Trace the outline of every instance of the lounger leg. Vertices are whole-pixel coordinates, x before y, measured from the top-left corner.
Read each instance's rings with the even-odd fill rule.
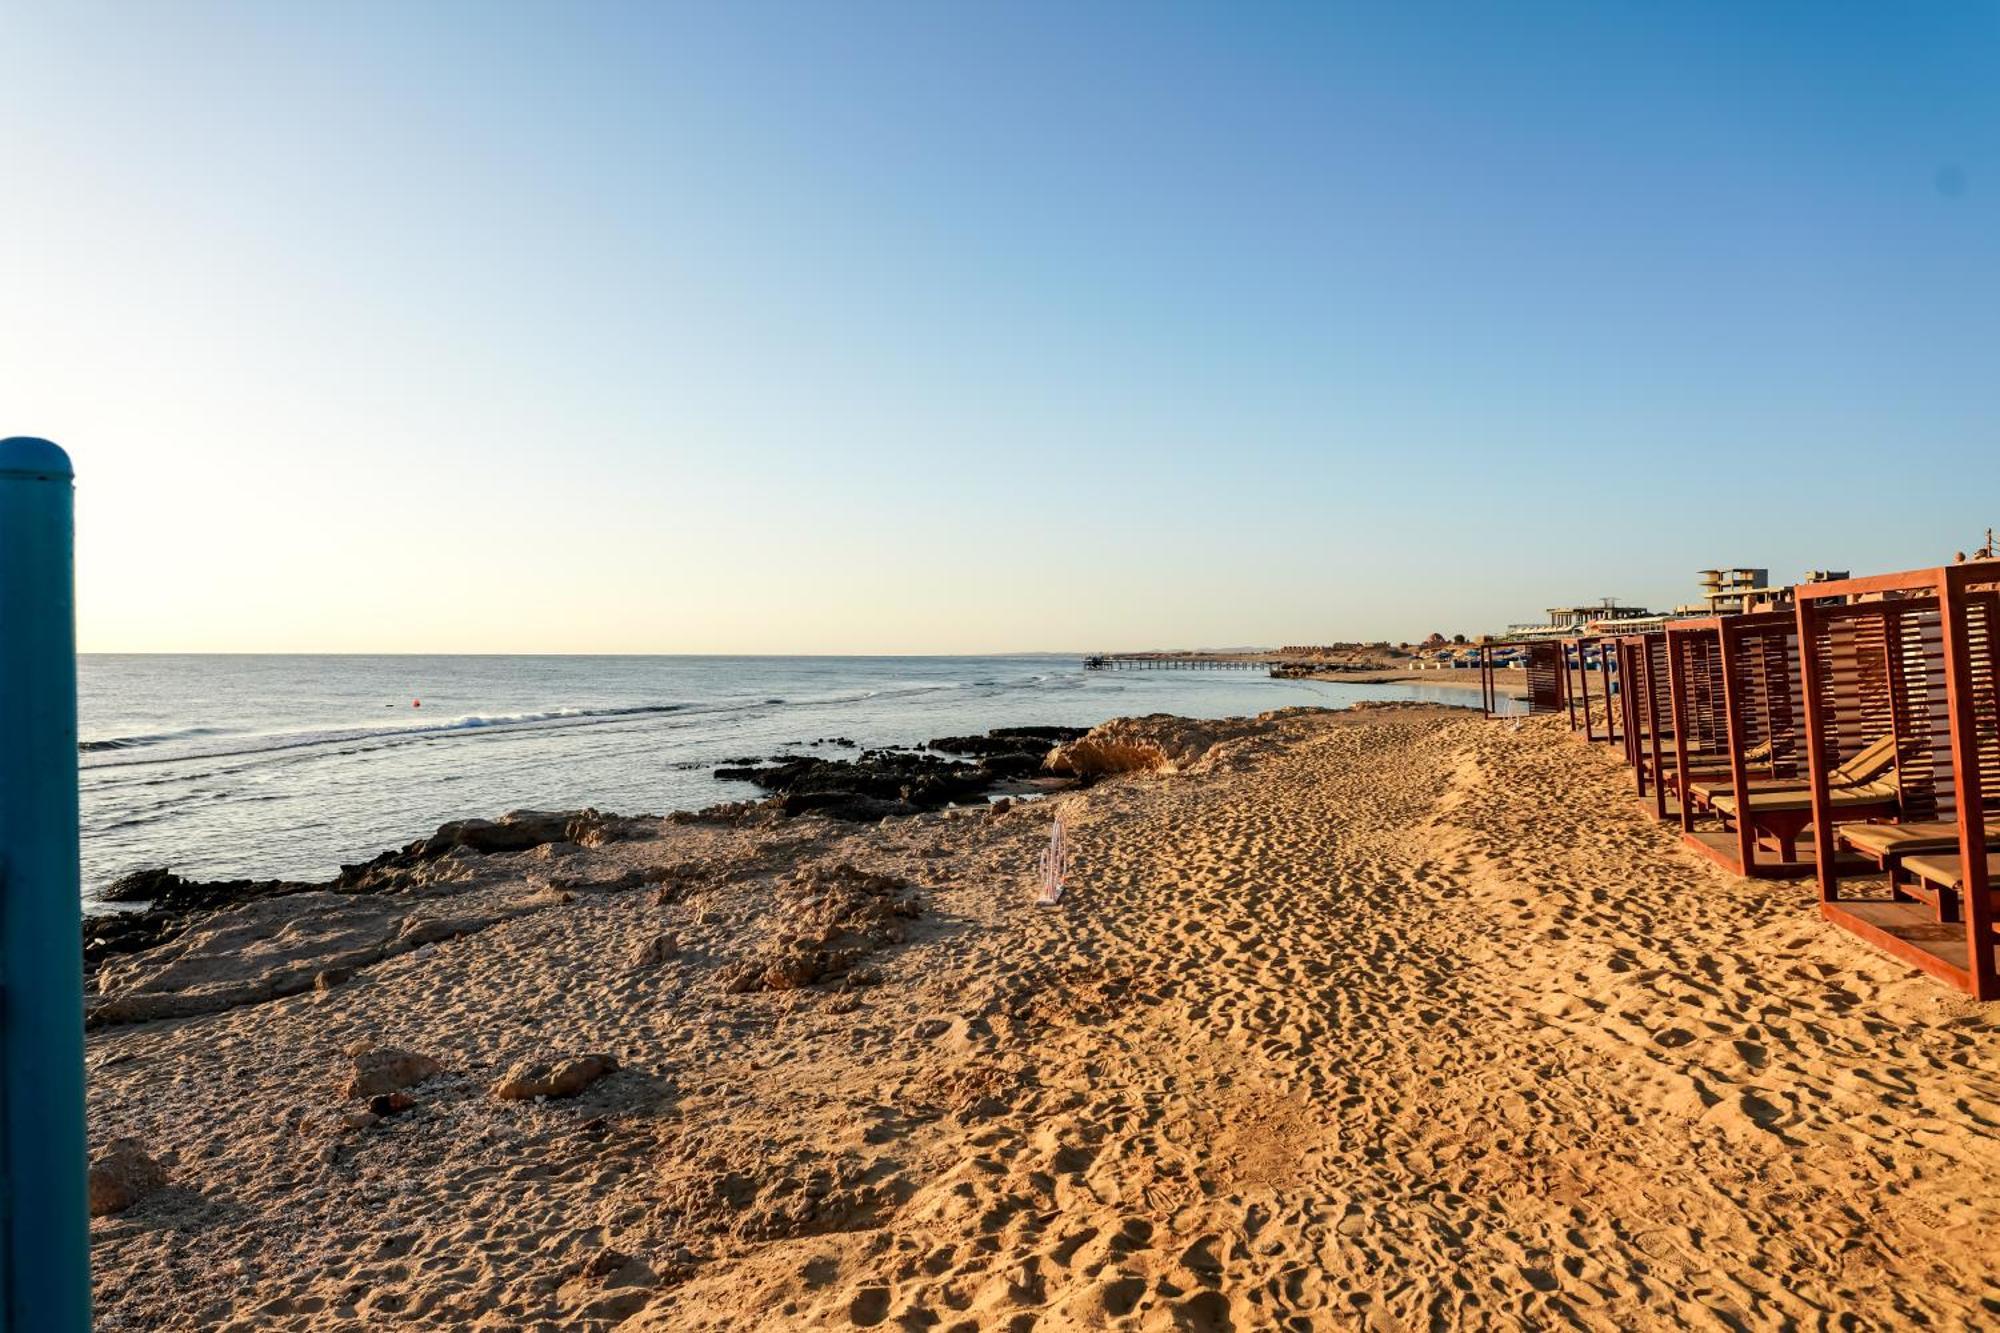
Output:
[[[1907,891],[1908,879],[1898,865],[1892,864],[1888,867],[1888,878],[1892,900],[1900,902],[1915,902],[1919,900],[1915,895]]]
[[[1942,923],[1959,923],[1963,920],[1959,893],[1953,889],[1941,887],[1938,892],[1937,905],[1937,919]]]
[[[1781,816],[1771,816],[1758,821],[1757,831],[1761,838],[1786,862],[1798,860],[1796,845],[1797,840],[1809,821]]]

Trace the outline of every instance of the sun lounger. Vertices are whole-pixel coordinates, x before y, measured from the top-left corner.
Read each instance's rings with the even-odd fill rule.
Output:
[[[1895,736],[1883,735],[1829,773],[1829,787],[1842,788],[1864,785],[1881,779],[1894,769],[1897,760]],[[1726,778],[1718,780],[1701,780],[1690,782],[1687,788],[1698,804],[1721,810],[1717,802],[1733,793],[1734,783]],[[1748,787],[1752,793],[1806,792],[1810,785],[1802,778],[1752,779]]]
[[[1688,770],[1694,774],[1712,774],[1727,778],[1731,770],[1730,759],[1726,752],[1690,746],[1688,757]],[[1768,741],[1745,751],[1745,763],[1752,766],[1769,765],[1772,755],[1772,746]],[[1661,757],[1663,768],[1678,768],[1679,756],[1672,745],[1663,748]]]
[[[1798,809],[1810,809],[1810,793],[1804,789],[1761,790],[1753,789],[1743,801],[1731,792],[1718,796],[1713,805],[1721,813],[1732,816],[1744,804],[1752,814]],[[1891,780],[1878,781],[1829,789],[1829,796],[1834,809],[1845,809],[1863,805],[1896,804],[1897,789]]]
[[[1708,805],[1726,820],[1747,819],[1757,833],[1772,842],[1785,861],[1796,861],[1796,838],[1812,821],[1812,797],[1809,789],[1762,791],[1753,788],[1743,799],[1732,793],[1715,796]],[[1828,796],[1831,812],[1855,821],[1892,815],[1899,809],[1900,794],[1893,780],[1879,779],[1869,782],[1830,789]]]
[[[1939,921],[1959,921],[1965,869],[1964,859],[1956,853],[1933,853],[1905,858],[1899,865],[1902,882],[1896,885],[1897,890],[1931,903],[1937,910]],[[1985,860],[1990,884],[2000,884],[2000,853],[1989,852]],[[1989,889],[1989,897],[2000,903],[2000,889]]]
[[[1838,836],[1841,843],[1881,868],[1911,856],[1955,852],[1960,846],[1959,830],[1956,821],[1919,821],[1899,824],[1881,823],[1850,824],[1841,826]],[[1989,846],[2000,848],[2000,826],[1996,826],[1987,839]]]

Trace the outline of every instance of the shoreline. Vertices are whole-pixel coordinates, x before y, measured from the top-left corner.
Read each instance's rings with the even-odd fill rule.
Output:
[[[652,751],[634,730],[630,741],[595,741],[618,732],[634,710],[620,705],[595,713],[615,723],[609,733],[587,730],[565,712],[560,726],[533,720],[515,729],[457,727],[450,714],[435,720],[451,741],[364,759],[369,773],[339,774],[341,746],[275,775],[255,766],[222,780],[222,799],[215,801],[204,757],[162,757],[172,812],[157,824],[147,804],[163,801],[148,784],[95,800],[87,782],[83,909],[92,916],[123,912],[120,884],[164,869],[204,883],[236,883],[244,893],[264,886],[322,884],[440,824],[512,810],[569,811],[588,808],[654,812],[699,811],[717,802],[759,798],[748,770],[818,759],[855,759],[866,746],[878,755],[907,755],[958,731],[1070,723],[1087,727],[1127,712],[1247,715],[1289,703],[1324,704],[1308,683],[1197,680],[1201,689],[1178,689],[1179,682],[1147,680],[1105,695],[1025,692],[998,700],[925,690],[880,708],[855,685],[860,716],[848,711],[786,722],[787,708],[740,736],[709,725],[661,734],[671,753]],[[494,782],[471,768],[465,783],[437,781],[444,766],[425,757],[463,751],[475,767],[504,734],[506,749],[542,754],[557,777],[508,780],[521,764],[494,750]],[[379,787],[380,800],[344,804],[357,776]],[[564,757],[579,747],[590,757],[586,771],[562,778]],[[899,783],[876,783],[868,795],[893,798]],[[306,837],[296,842],[289,821],[308,821]],[[949,755],[948,759],[1007,759],[1002,755]],[[699,717],[703,709],[681,709],[679,717]],[[1375,695],[1367,686],[1347,695]]]
[[[434,1322],[633,1330],[909,1326],[1186,1327],[1456,1323],[1709,1325],[1718,1314],[1750,1327],[1838,1308],[1865,1322],[1977,1323],[1996,1292],[1982,1261],[1999,1220],[2000,1140],[1967,1127],[1968,1106],[2000,1105],[2000,1021],[1816,921],[1807,889],[1724,877],[1635,810],[1617,765],[1546,717],[1503,728],[1447,706],[1280,711],[1224,723],[1126,723],[1115,735],[1127,754],[1153,744],[1162,763],[1039,800],[846,822],[760,803],[656,820],[603,818],[517,851],[445,848],[387,893],[317,896],[307,924],[236,907],[115,978],[114,994],[168,984],[229,997],[221,960],[305,985],[198,1016],[106,1026],[89,1035],[92,1147],[137,1142],[165,1181],[93,1224],[101,1328],[235,1329]],[[1033,906],[1034,867],[1060,815],[1074,858],[1061,905]],[[1918,1289],[1895,1279],[1920,1243],[1938,1275]]]
[[[701,809],[627,818],[590,809],[553,812],[517,810],[493,819],[470,817],[447,822],[428,834],[319,880],[187,880],[164,865],[126,874],[107,887],[99,901],[111,911],[83,915],[85,978],[90,982],[109,961],[169,944],[198,922],[220,912],[254,903],[311,901],[307,895],[393,894],[421,886],[433,863],[447,857],[536,850],[552,845],[596,846],[631,834],[643,824],[731,815],[761,803],[724,800]],[[845,736],[795,743],[783,755],[738,758],[714,770],[717,781],[746,782],[771,795],[763,803],[787,818],[814,812],[845,821],[870,821],[998,800],[1037,798],[1078,784],[1079,774],[1043,772],[1061,745],[1083,738],[1089,728],[1063,726],[1013,726],[978,735],[937,737],[919,745],[862,749]],[[110,1006],[91,1010],[91,1022],[104,1021]],[[810,752],[825,744],[837,747],[832,756]]]

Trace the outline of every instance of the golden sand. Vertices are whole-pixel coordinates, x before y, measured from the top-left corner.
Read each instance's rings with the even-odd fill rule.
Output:
[[[557,888],[544,909],[377,964],[330,989],[178,1022],[108,1029],[91,1038],[93,1142],[135,1135],[165,1162],[173,1184],[94,1226],[100,1325],[116,1328],[1161,1329],[1988,1326],[2000,1319],[2000,1018],[1818,922],[1807,886],[1733,880],[1694,857],[1636,810],[1624,773],[1548,719],[1516,724],[1433,710],[1293,717],[1169,776],[1137,774],[1008,812],[935,815],[857,829],[820,820],[682,826],[564,858],[487,857],[483,877]],[[793,990],[725,990],[821,902],[787,874],[842,865],[907,881],[921,917],[886,922],[854,972]],[[344,1125],[348,1048],[373,1041],[434,1057],[445,1072],[410,1089],[416,1106],[363,1128]],[[611,1053],[621,1068],[570,1100],[500,1101],[490,1090],[516,1060]],[[1058,809],[1068,823],[1073,875],[1060,907],[1032,907],[1034,864]]]

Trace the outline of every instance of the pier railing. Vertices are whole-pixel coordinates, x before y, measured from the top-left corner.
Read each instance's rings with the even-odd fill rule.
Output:
[[[1098,653],[1085,656],[1084,665],[1089,670],[1267,670],[1288,663],[1274,656],[1179,653]]]

